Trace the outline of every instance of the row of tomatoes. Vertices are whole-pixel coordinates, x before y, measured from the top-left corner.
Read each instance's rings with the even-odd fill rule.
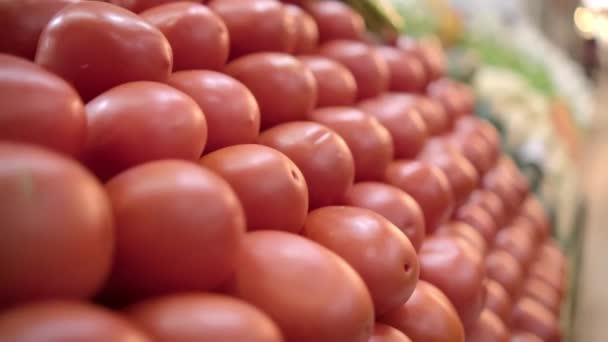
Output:
[[[0,305],[7,308],[34,300],[95,298],[95,302],[122,310],[136,326],[101,308],[80,302],[50,302],[18,307],[0,315],[0,340],[66,338],[111,340],[140,339],[222,341],[463,341],[506,341],[512,327],[514,340],[535,341],[529,331],[546,341],[560,340],[557,319],[565,282],[564,258],[548,239],[549,224],[542,207],[529,195],[526,181],[509,158],[501,156],[499,136],[491,125],[470,116],[475,98],[467,87],[443,77],[443,56],[435,47],[400,38],[396,47],[370,45],[365,39],[363,19],[339,2],[304,2],[302,8],[270,0],[215,0],[207,4],[166,1],[110,1],[140,14],[104,2],[67,0],[0,3],[7,33],[0,51],[20,56],[0,55],[0,140],[0,215],[6,228],[0,252]]]

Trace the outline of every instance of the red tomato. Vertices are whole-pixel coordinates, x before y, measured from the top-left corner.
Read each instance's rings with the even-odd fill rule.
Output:
[[[486,190],[482,189],[478,189],[471,194],[467,203],[469,205],[477,206],[485,210],[493,219],[497,227],[502,227],[506,222],[506,215],[504,206],[500,197],[493,192]]]
[[[531,221],[534,227],[537,231],[539,236],[543,239],[547,238],[551,231],[551,224],[545,208],[541,202],[533,195],[529,195],[522,207],[521,214],[526,218]]]
[[[413,197],[420,206],[424,214],[425,220],[425,225],[427,234],[431,234],[443,223],[450,217],[454,206],[453,194],[446,176],[439,168],[425,162],[417,161],[400,160],[391,163],[387,169],[386,176],[386,182],[401,189]]]
[[[434,100],[428,97],[422,95],[414,96],[416,102],[416,106],[427,127],[429,135],[440,135],[449,131],[452,125],[451,119],[440,104]]]
[[[374,327],[374,331],[369,342],[412,342],[412,340],[408,337],[398,330],[392,327],[380,323],[376,323]]]
[[[415,250],[418,251],[425,235],[425,228],[424,217],[421,208],[411,196],[398,188],[390,185],[378,182],[361,182],[355,184],[349,189],[344,198],[344,204],[357,207],[369,209],[383,216],[390,221],[407,236]]]
[[[427,94],[432,98],[438,101],[444,108],[450,118],[455,121],[462,117],[472,114],[467,111],[467,106],[461,92],[456,87],[453,80],[449,78],[441,78],[429,84],[427,88]]]
[[[36,62],[73,84],[84,100],[88,100],[115,86],[128,82],[144,80],[164,82],[168,79],[172,68],[172,51],[169,43],[160,31],[132,12],[110,4],[96,1],[83,1],[65,8],[53,18],[41,34],[36,58]]]
[[[512,322],[514,330],[520,330],[529,332],[539,337],[546,342],[557,342],[561,341],[561,333],[559,323],[555,316],[547,309],[537,302],[529,298],[524,297],[517,302],[513,310],[513,315]]]
[[[295,58],[286,54],[272,53],[257,53],[245,56],[233,61],[227,65],[225,72],[240,81],[251,90],[260,107],[262,128],[268,128],[281,123],[305,119],[315,105],[317,97],[317,87],[315,77],[309,69]]]
[[[557,290],[552,287],[542,280],[535,278],[529,278],[525,281],[522,292],[522,295],[535,300],[553,313],[557,317],[559,317],[562,301],[561,297]]]
[[[362,280],[350,266],[335,254],[324,247],[300,236],[283,232],[271,231],[261,231],[247,234],[241,247],[237,262],[237,268],[231,288],[235,295],[255,305],[266,313],[278,324],[286,340],[292,342],[368,342],[371,335],[374,323],[373,305],[369,293]]]
[[[0,307],[26,301],[54,298],[88,298],[96,293],[105,280],[110,269],[114,242],[114,231],[110,203],[102,187],[94,177],[77,163],[58,154],[32,146],[2,142],[0,146],[0,214],[3,231],[0,248]]]
[[[484,309],[479,318],[466,332],[466,342],[510,342],[510,332],[500,318],[494,313],[488,309]]]
[[[470,134],[454,134],[450,136],[451,141],[470,162],[474,165],[477,170],[479,175],[484,175],[494,166],[496,161],[491,147],[485,139],[479,134],[472,133]]]
[[[495,248],[503,250],[512,255],[518,262],[524,271],[528,269],[534,257],[536,251],[536,247],[533,243],[533,238],[530,234],[520,227],[514,226],[510,226],[500,230],[496,236],[495,241]]]
[[[0,54],[0,105],[2,109],[0,113],[0,140],[6,140],[32,143],[44,146],[71,155],[77,155],[85,143],[86,119],[83,102],[72,87],[62,79],[34,64],[20,58],[7,55]]]
[[[300,56],[299,59],[312,73],[316,80],[318,92],[316,107],[339,106],[343,106],[352,105],[355,101],[357,90],[357,85],[355,79],[350,71],[341,64],[327,58],[318,56]]]
[[[478,318],[483,307],[485,298],[484,275],[484,268],[482,254],[469,245],[465,240],[455,237],[437,235],[426,238],[419,253],[420,269],[420,278],[438,287],[450,300],[455,307],[465,327],[471,326]]]
[[[344,107],[328,107],[315,110],[309,118],[328,127],[337,133],[344,139],[352,153],[355,165],[355,181],[378,180],[382,180],[384,176],[385,171],[393,157],[393,146],[392,139],[388,130],[381,125],[375,118],[361,111],[354,108]]]
[[[377,54],[373,48],[362,42],[343,40],[336,40],[326,43],[321,46],[319,51],[321,55],[332,59],[342,64],[352,72],[357,84],[357,99],[361,100],[377,96],[388,89],[389,79],[388,64]]]
[[[259,107],[251,91],[241,83],[235,79],[222,73],[203,70],[194,70],[174,73],[169,80],[168,84],[190,96],[199,105],[203,112],[208,126],[208,136],[205,148],[205,154],[224,147],[240,144],[254,143],[259,133],[260,127],[260,112]]]
[[[287,13],[293,17],[295,28],[295,45],[293,51],[294,54],[301,54],[312,53],[316,51],[319,40],[319,33],[317,25],[313,18],[299,7],[294,5],[286,5]]]
[[[417,284],[416,288],[411,297],[407,302],[400,307],[378,318],[378,321],[396,328],[404,333],[414,341],[435,342],[460,342],[464,341],[464,329],[462,324],[454,307],[446,296],[436,287],[425,281],[420,280]]]
[[[396,93],[390,93],[371,99],[365,100],[359,103],[358,108],[367,113],[377,118],[380,123],[386,127],[391,134],[394,146],[395,154],[395,158],[412,158],[416,157],[423,147],[426,142],[428,135],[426,126],[418,111],[411,100],[409,96]]]
[[[4,1],[0,2],[0,21],[2,29],[0,39],[0,52],[18,56],[31,60],[35,58],[36,51],[40,35],[44,28],[55,14],[68,5],[78,2],[80,0],[20,0],[18,1]]]
[[[487,292],[485,304],[485,308],[490,310],[496,314],[506,325],[510,324],[511,320],[512,306],[512,301],[510,296],[502,285],[498,282],[494,280],[490,279],[486,279],[486,284],[485,282]]]
[[[196,161],[204,149],[207,138],[207,126],[205,118],[200,108],[189,96],[167,85],[153,82],[132,82],[114,88],[100,95],[86,105],[87,119],[88,123],[87,140],[83,155],[85,163],[103,179],[107,179],[128,168],[150,161],[171,158]]]
[[[507,220],[512,218],[519,210],[521,206],[521,198],[517,192],[511,179],[504,176],[491,170],[482,179],[482,188],[493,192],[500,197],[505,208]]]
[[[305,7],[316,22],[318,26],[319,36],[321,42],[325,42],[333,40],[343,39],[350,40],[360,40],[364,37],[365,29],[365,23],[362,17],[347,5],[337,1],[312,1],[307,3]]]
[[[355,171],[353,157],[346,143],[339,135],[323,125],[311,122],[291,122],[276,126],[262,133],[257,143],[274,148],[283,153],[293,161],[303,174],[307,184],[309,199],[309,205],[311,209],[338,203],[343,197],[349,187],[353,184]]]
[[[401,49],[417,57],[425,68],[425,72],[429,81],[435,80],[441,77],[446,73],[447,65],[446,56],[440,43],[437,39],[415,40],[411,37],[403,36],[398,39],[397,46]]]
[[[146,163],[128,170],[116,176],[107,183],[106,188],[112,202],[116,224],[116,251],[108,292],[122,300],[180,291],[201,291],[214,289],[223,283],[232,274],[238,246],[245,230],[245,218],[241,205],[228,183],[213,173],[193,163],[169,160]]]
[[[424,160],[428,161],[431,164],[436,166],[442,170],[447,178],[454,196],[455,205],[459,206],[465,202],[473,191],[477,188],[479,181],[478,173],[474,167],[462,154],[456,152],[454,153],[438,153],[424,156]]]
[[[487,255],[485,260],[486,272],[487,277],[496,281],[502,285],[509,294],[511,298],[516,298],[519,294],[524,278],[524,274],[521,266],[515,258],[510,254],[502,250],[494,250]]]
[[[184,0],[103,0],[125,8],[135,13],[139,13],[150,8],[156,7],[165,4],[175,2],[180,2]]]
[[[409,55],[403,51],[394,47],[388,46],[383,46],[376,48],[377,53],[386,61],[389,69],[389,89],[392,91],[407,92],[420,92],[424,90],[426,76],[422,63],[414,57]]]
[[[488,245],[485,240],[482,234],[470,225],[466,223],[458,221],[450,221],[445,224],[439,227],[435,234],[440,235],[445,235],[458,238],[461,238],[465,241],[474,249],[482,255],[486,255]]]
[[[177,294],[169,296],[152,299],[142,302],[128,308],[127,312],[131,320],[144,329],[158,342],[187,341],[230,342],[242,341],[255,342],[284,342],[283,338],[277,326],[268,316],[252,305],[231,297],[212,294]]]
[[[555,269],[554,266],[547,262],[539,260],[537,261],[530,267],[528,275],[530,279],[534,279],[540,281],[548,286],[562,296],[566,293],[568,285],[567,277],[563,270],[559,269]]]
[[[455,134],[466,138],[467,136],[472,135],[477,137],[485,142],[486,147],[489,151],[492,161],[495,162],[499,158],[501,151],[501,146],[500,135],[495,127],[485,120],[474,116],[469,115],[460,118],[454,121]],[[512,165],[517,171],[517,167],[514,164]]]
[[[297,41],[297,33],[294,18],[287,10],[285,5],[273,0],[214,0],[209,2],[208,6],[221,17],[228,29],[230,40],[230,59],[252,53],[265,51],[291,53]]]
[[[160,30],[168,40],[173,52],[173,71],[200,69],[220,70],[224,65],[229,55],[229,43],[228,29],[221,19],[205,6],[199,4],[186,2],[164,4],[139,13],[142,18]]]
[[[349,207],[331,206],[314,210],[308,215],[304,228],[304,235],[311,240],[319,243],[339,255],[357,271],[367,285],[374,303],[375,313],[381,315],[400,306],[408,300],[414,290],[418,280],[419,268],[416,252],[406,236],[401,233],[396,226],[382,216],[368,209]]]
[[[0,340],[5,341],[103,341],[128,342],[149,342],[153,340],[147,336],[124,318],[103,308],[86,303],[66,301],[49,301],[31,304],[6,311],[0,314]],[[83,262],[80,258],[77,262]]]
[[[200,164],[209,168],[227,180],[235,191],[245,210],[248,230],[283,230],[296,233],[300,231],[304,223],[308,210],[308,192],[306,183],[303,175],[296,165],[284,154],[274,149],[265,146],[250,144],[246,145],[237,145],[221,149],[206,155],[200,160]]]
[[[511,336],[511,342],[542,342],[544,341],[537,336],[533,334],[527,332],[521,331],[516,331],[518,332],[514,332]]]
[[[492,245],[494,241],[499,228],[489,214],[479,206],[469,204],[465,204],[456,210],[453,216],[456,220],[464,222],[472,227],[482,235],[488,245]]]

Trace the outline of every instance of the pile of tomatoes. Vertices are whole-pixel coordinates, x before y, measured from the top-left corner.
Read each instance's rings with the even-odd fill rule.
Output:
[[[401,37],[389,46],[377,43],[366,34],[363,19],[341,1],[220,0],[192,2],[157,0],[23,0],[0,2],[0,221],[0,341],[21,341],[400,342],[560,341],[558,318],[566,282],[565,257],[550,239],[550,221],[512,160],[501,152],[499,135],[492,125],[473,116],[474,93],[465,85],[445,77],[445,57],[436,43]]]

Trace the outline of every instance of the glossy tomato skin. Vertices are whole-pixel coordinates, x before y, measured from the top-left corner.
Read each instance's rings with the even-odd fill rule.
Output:
[[[309,197],[309,208],[313,209],[338,203],[353,183],[355,172],[353,156],[346,143],[339,135],[328,128],[318,123],[301,121],[282,124],[262,132],[257,143],[274,148],[283,153],[295,163],[302,173],[306,181]]]
[[[491,245],[493,244],[498,231],[498,227],[490,215],[479,206],[469,204],[465,204],[456,210],[453,216],[456,220],[467,223],[481,234],[485,240],[487,244]]]
[[[452,121],[445,111],[445,109],[436,101],[424,95],[413,96],[413,100],[416,102],[416,106],[422,118],[426,125],[429,135],[434,136],[441,135],[448,132],[452,125]]]
[[[405,160],[397,160],[389,165],[387,169],[385,181],[389,184],[393,185],[401,189],[413,197],[420,206],[425,216],[425,225],[427,234],[431,234],[444,222],[449,218],[452,212],[454,204],[452,191],[450,188],[449,182],[444,173],[440,169],[425,162]]]
[[[514,306],[512,319],[513,329],[527,331],[539,337],[544,341],[549,342],[557,342],[561,341],[561,333],[558,320],[556,318],[550,311],[537,302],[527,297],[522,297]]]
[[[292,56],[276,53],[255,53],[237,59],[228,64],[224,72],[240,81],[251,90],[260,107],[262,128],[266,129],[281,123],[305,119],[315,106],[317,95],[317,86],[315,78],[308,68]]]
[[[381,315],[398,307],[405,303],[414,290],[418,280],[419,270],[418,260],[415,250],[407,238],[390,221],[370,210],[361,208],[337,206],[329,206],[312,211],[308,216],[304,228],[304,236],[328,248],[340,256],[356,270],[365,282],[374,302],[375,314]]]
[[[174,73],[169,79],[168,84],[190,96],[199,106],[204,114],[208,128],[208,135],[205,147],[205,154],[224,147],[240,144],[254,143],[259,133],[260,127],[260,110],[255,98],[249,89],[236,79],[219,72],[204,70],[193,70]]]
[[[420,280],[417,285],[410,299],[400,307],[378,318],[378,321],[393,327],[401,331],[414,341],[437,342],[463,342],[465,335],[463,326],[454,307],[449,300],[438,288],[427,282]]]
[[[185,94],[167,85],[154,82],[142,82],[129,83],[116,87],[100,95],[86,105],[87,121],[88,126],[86,143],[83,154],[84,163],[93,170],[101,178],[105,180],[128,168],[150,161],[165,159],[197,160],[203,151],[207,137],[207,125],[204,115],[195,101]]]
[[[457,153],[438,153],[430,155],[425,155],[423,159],[436,166],[442,170],[446,176],[451,187],[456,207],[464,203],[472,192],[477,188],[479,181],[479,177],[477,172],[473,165],[461,154],[456,152]]]
[[[283,338],[277,326],[268,316],[255,307],[247,303],[231,297],[213,294],[206,294],[182,293],[156,298],[141,302],[127,308],[128,317],[157,341],[203,341],[226,342],[242,341],[261,342],[284,342]]]
[[[447,63],[446,56],[439,41],[434,39],[422,40],[416,40],[413,38],[406,36],[401,36],[397,42],[397,47],[409,53],[419,59],[424,66],[427,77],[427,81],[432,81],[440,78],[445,74],[447,67]]]
[[[342,64],[352,72],[357,84],[357,99],[360,100],[377,96],[388,89],[389,81],[389,73],[387,64],[375,51],[372,47],[361,42],[349,40],[335,40],[323,44],[319,49],[319,53]]]
[[[498,282],[494,280],[490,279],[486,279],[486,288],[487,292],[485,304],[485,308],[490,310],[496,314],[506,325],[510,325],[511,319],[512,306],[513,304],[512,299],[503,286]]]
[[[426,77],[423,65],[419,60],[409,55],[403,51],[397,48],[389,46],[383,46],[376,48],[377,53],[386,61],[389,69],[389,90],[397,92],[403,92],[418,93],[423,91],[425,86],[424,82]]]
[[[299,7],[294,5],[287,5],[285,6],[287,13],[293,17],[295,28],[295,42],[293,50],[293,54],[302,54],[313,53],[316,51],[319,41],[319,33],[317,25],[313,18],[307,13]]]
[[[0,212],[2,219],[3,236],[0,249],[0,307],[27,301],[60,298],[84,299],[92,296],[99,290],[110,271],[114,240],[114,229],[110,202],[100,183],[86,170],[72,160],[50,151],[33,146],[3,142],[0,146]]]
[[[271,0],[251,0],[247,1],[235,0],[213,0],[208,3],[209,7],[220,16],[228,28],[230,40],[230,58],[233,59],[248,54],[259,52],[275,52],[292,53],[296,41],[296,29],[294,18],[288,12],[285,5],[277,1]]]
[[[524,271],[527,271],[534,257],[536,247],[533,243],[533,238],[530,234],[520,227],[514,226],[510,226],[500,230],[496,236],[495,241],[495,247],[504,250],[513,256],[519,263]]]
[[[84,145],[86,130],[86,118],[82,101],[73,88],[63,80],[40,67],[21,58],[0,54],[0,105],[2,109],[0,116],[0,140],[16,141],[41,145],[60,152],[73,156],[78,154]]]
[[[248,230],[283,230],[296,233],[300,231],[304,223],[308,210],[308,192],[306,182],[302,173],[292,161],[282,153],[272,148],[260,145],[247,144],[227,147],[211,153],[200,159],[200,164],[212,170],[228,181],[236,193],[245,211]]]
[[[562,302],[561,301],[562,299],[558,291],[552,287],[552,286],[541,280],[536,278],[529,278],[524,282],[522,293],[523,295],[535,300],[553,313],[557,317],[559,317]]]
[[[358,274],[344,261],[334,253],[316,243],[297,235],[275,231],[260,231],[247,233],[240,250],[234,280],[230,287],[233,294],[253,304],[269,315],[278,325],[287,341],[302,342],[308,341],[329,342],[367,342],[372,334],[374,320],[373,305],[368,291]]]
[[[486,342],[490,341],[495,342],[510,342],[510,332],[499,317],[493,312],[487,309],[484,309],[481,314],[478,320],[467,330],[466,339],[467,342]]]
[[[28,341],[105,341],[128,342],[149,342],[154,341],[123,317],[106,309],[88,303],[72,301],[43,301],[8,310],[0,314],[0,340],[5,341],[23,342]]]
[[[324,57],[312,55],[299,56],[299,60],[312,72],[316,80],[318,92],[317,98],[316,107],[341,106],[347,106],[352,105],[355,101],[357,93],[357,84],[353,75],[349,70],[341,64],[333,60]]]
[[[445,235],[458,238],[462,238],[466,242],[475,250],[482,255],[485,256],[487,252],[487,247],[488,245],[483,237],[480,232],[467,223],[459,221],[449,221],[441,226],[440,226],[436,232],[437,235]]]
[[[390,326],[380,323],[376,323],[374,327],[374,331],[372,336],[369,342],[412,342],[412,340],[400,331]]]
[[[511,298],[518,298],[524,278],[524,272],[521,266],[513,256],[503,250],[494,250],[487,255],[485,263],[487,277],[496,281],[502,285],[509,294]]]
[[[186,2],[177,2],[156,6],[139,14],[142,18],[160,30],[168,40],[173,52],[173,71],[201,69],[220,70],[228,59],[229,49],[229,39],[227,27],[219,17],[205,6],[199,4]]]
[[[335,1],[320,1],[316,2],[310,2],[305,5],[305,8],[315,20],[318,27],[320,41],[324,42],[343,39],[350,40],[359,40],[363,39],[365,31],[365,23],[362,17],[347,5],[343,3]]]
[[[421,245],[425,235],[425,226],[423,213],[420,207],[412,197],[398,188],[390,185],[378,182],[360,182],[354,184],[345,195],[343,203],[350,206],[359,207],[369,209],[385,217],[407,236],[415,250],[418,251]]]
[[[66,8],[51,20],[40,36],[36,59],[37,63],[71,83],[86,102],[105,91],[122,83],[137,81],[151,81],[166,82],[172,69],[173,59],[170,44],[160,31],[130,11],[107,3],[92,1],[83,1]],[[138,40],[138,44],[131,43]]]
[[[436,235],[427,238],[424,242],[419,253],[420,269],[420,278],[438,287],[450,300],[455,307],[465,327],[471,326],[478,318],[483,308],[485,297],[484,277],[485,277],[482,255],[461,238],[449,236]]]
[[[476,189],[470,196],[467,202],[467,204],[480,207],[486,211],[492,218],[496,224],[497,227],[502,227],[506,222],[506,217],[505,208],[500,197],[494,193],[490,191],[482,189]]]
[[[68,5],[78,2],[80,0],[23,0],[21,1],[3,1],[0,5],[0,23],[2,23],[2,34],[0,37],[0,52],[22,57],[30,60],[34,59],[40,35],[42,31],[55,14]]]
[[[523,331],[517,331],[512,334],[511,339],[512,342],[543,342],[543,340],[537,336],[531,333]]]
[[[479,175],[485,175],[496,163],[491,147],[484,138],[477,134],[450,134],[451,141],[468,160],[474,165],[477,170]],[[482,177],[482,184],[485,178],[486,177]]]
[[[107,183],[106,188],[112,202],[116,224],[116,250],[112,274],[109,284],[109,292],[126,299],[155,295],[179,291],[204,291],[218,288],[233,272],[238,247],[245,230],[245,216],[239,201],[227,182],[212,172],[194,163],[183,161],[164,160],[144,164],[130,169],[114,177]]]
[[[349,107],[328,107],[317,109],[310,114],[310,119],[328,127],[337,133],[344,139],[352,153],[355,165],[355,181],[382,180],[384,176],[385,171],[393,157],[394,153],[392,138],[388,130],[381,125],[375,118],[357,109]]]
[[[435,81],[428,85],[427,90],[427,94],[432,98],[436,99],[444,108],[447,114],[455,121],[462,117],[472,113],[467,112],[465,100],[462,98],[461,93],[456,87],[453,80],[449,78],[442,78]]]
[[[409,99],[404,99],[402,94],[394,93],[388,93],[372,99],[368,99],[363,101],[358,104],[358,108],[367,113],[375,117],[391,134],[394,146],[395,154],[395,158],[400,158],[404,159],[416,157],[423,147],[427,140],[428,134],[425,124],[418,111]]]
[[[151,8],[174,2],[180,2],[184,0],[105,0],[105,1],[127,9],[135,13],[139,13]]]

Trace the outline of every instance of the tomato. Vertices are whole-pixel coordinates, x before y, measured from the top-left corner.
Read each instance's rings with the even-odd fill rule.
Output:
[[[379,180],[383,179],[385,171],[393,157],[393,143],[389,131],[385,128],[373,117],[357,109],[348,107],[326,107],[314,111],[310,117],[312,120],[328,127],[340,135],[346,142],[353,156],[355,165],[355,181]]]
[[[558,317],[560,313],[561,308],[562,300],[558,291],[543,281],[535,278],[528,278],[525,282],[523,286],[522,295],[533,299],[542,305],[549,310]]]
[[[510,332],[500,318],[494,313],[488,309],[484,309],[479,318],[466,332],[466,342],[486,342],[490,341],[495,342],[510,342]]]
[[[55,14],[68,5],[78,2],[80,0],[22,0],[18,1],[4,1],[0,2],[0,23],[2,23],[2,34],[0,37],[0,52],[18,56],[31,60],[35,58],[36,51],[40,35],[42,31]]]
[[[412,342],[411,339],[398,330],[392,327],[380,323],[376,323],[374,327],[374,331],[369,342]]]
[[[0,105],[2,109],[0,113],[0,139],[37,144],[71,155],[78,155],[85,142],[86,118],[82,101],[72,87],[63,80],[40,67],[23,59],[7,55],[0,54]]]
[[[344,198],[344,204],[351,206],[359,207],[369,209],[383,216],[391,222],[405,234],[416,251],[418,251],[425,235],[425,228],[424,217],[421,208],[411,196],[398,188],[390,185],[378,182],[360,182],[355,184],[349,189]]]
[[[414,40],[416,39],[406,36],[401,36],[397,42],[397,46],[401,49],[411,54],[420,60],[424,67],[428,82],[441,78],[446,73],[447,65],[447,59],[440,42],[436,39]]]
[[[230,342],[240,341],[261,342],[284,342],[283,338],[277,326],[268,316],[252,305],[231,297],[213,294],[175,294],[138,303],[128,308],[127,312],[131,320],[148,332],[157,341],[197,341]]]
[[[424,122],[409,96],[396,93],[390,93],[371,99],[365,100],[359,103],[358,108],[367,113],[377,118],[380,123],[387,128],[391,134],[394,146],[395,154],[395,158],[414,158],[422,149],[427,139],[428,133]]]
[[[441,169],[446,176],[452,190],[455,203],[458,206],[464,203],[472,192],[477,188],[479,181],[479,177],[477,172],[473,165],[461,154],[457,152],[452,153],[438,153],[425,155],[423,160],[425,160]]]
[[[537,336],[533,334],[527,332],[521,331],[516,331],[518,332],[514,332],[511,336],[511,342],[542,342],[544,341]]]
[[[170,3],[184,1],[182,0],[103,0],[109,2],[118,6],[123,7],[133,12],[138,13],[142,12],[148,9]]]
[[[295,26],[295,45],[293,51],[294,54],[301,54],[312,53],[316,51],[319,40],[319,33],[317,25],[313,18],[299,7],[294,5],[286,5],[287,14],[292,15]]]
[[[476,101],[476,97],[474,91],[471,86],[465,83],[456,81],[452,83],[457,90],[460,94],[463,107],[463,112],[466,114],[471,114],[475,111]]]
[[[499,228],[489,214],[479,206],[469,204],[465,204],[456,210],[453,216],[456,220],[464,222],[472,227],[482,235],[486,243],[492,246]]]
[[[273,53],[255,53],[236,59],[226,66],[225,73],[240,81],[251,90],[260,107],[262,128],[268,128],[281,123],[305,119],[316,103],[317,93],[317,87],[315,78],[311,71],[294,57],[285,54]]]
[[[465,327],[469,326],[477,320],[483,307],[485,298],[484,275],[484,268],[482,255],[461,238],[448,236],[436,235],[426,238],[419,252],[420,270],[420,278],[438,287],[450,300],[455,307]]]
[[[169,158],[191,160],[198,160],[205,146],[207,134],[207,126],[205,118],[199,106],[189,96],[167,85],[154,82],[132,82],[114,88],[100,95],[86,105],[88,127],[86,144],[83,154],[83,160],[98,176],[105,180],[128,168],[150,161]]]
[[[230,287],[232,293],[256,306],[269,315],[279,326],[286,340],[292,342],[368,342],[371,335],[374,323],[373,304],[364,282],[352,268],[334,253],[316,243],[297,235],[275,231],[262,231],[247,233],[239,253],[234,280]]]
[[[482,189],[478,189],[473,192],[470,196],[467,204],[479,207],[485,210],[492,218],[496,224],[497,227],[502,227],[506,222],[506,217],[505,208],[500,197],[493,192],[486,190]]]
[[[485,267],[486,265],[486,276],[491,279],[492,279],[501,284],[512,298],[516,298],[519,294],[520,289],[523,284],[524,276],[523,269],[516,259],[510,254],[502,250],[494,250],[486,256]]]
[[[419,280],[417,285],[410,299],[400,307],[378,318],[378,321],[396,328],[404,333],[414,341],[437,342],[460,342],[464,341],[464,329],[462,324],[454,307],[446,296],[436,287],[425,281]]]
[[[360,100],[377,96],[388,89],[389,81],[389,72],[387,63],[378,55],[372,47],[358,41],[336,40],[324,44],[320,48],[319,53],[324,56],[332,59],[342,64],[352,72],[357,84],[357,99]]]
[[[41,34],[36,59],[37,63],[73,84],[83,99],[87,101],[109,89],[123,83],[143,80],[165,82],[171,73],[173,60],[170,44],[160,31],[132,12],[110,4],[96,1],[83,1],[66,8],[55,16]]]
[[[501,152],[501,146],[500,135],[496,128],[484,119],[469,115],[459,118],[454,121],[454,126],[455,134],[466,138],[466,137],[471,135],[476,137],[485,142],[485,146],[488,150],[493,163],[498,159]],[[512,165],[517,171],[517,168],[514,164]]]
[[[553,265],[545,261],[541,261],[537,261],[530,267],[528,275],[530,279],[534,279],[539,281],[549,286],[552,290],[557,292],[561,297],[566,293],[568,285],[567,277],[563,270],[559,269],[555,269]]]
[[[346,143],[339,135],[323,125],[311,122],[291,122],[276,126],[263,132],[258,139],[258,143],[277,149],[291,159],[302,172],[307,184],[309,197],[309,205],[311,209],[338,203],[353,183],[355,171],[353,157]]]
[[[131,323],[117,314],[88,303],[72,301],[48,301],[31,304],[6,311],[0,314],[0,340],[5,341],[99,341],[134,342],[148,342],[153,341]]]
[[[250,53],[266,51],[291,53],[297,40],[297,33],[294,19],[283,4],[277,1],[269,0],[250,0],[246,1],[236,0],[214,0],[209,2],[208,6],[221,17],[228,29],[230,40],[230,59],[236,58]]]
[[[465,99],[463,99],[460,91],[456,88],[452,79],[448,78],[441,78],[429,84],[427,88],[427,94],[432,98],[438,101],[444,108],[450,118],[455,121],[464,116],[471,114],[470,112],[466,112],[466,106]]]
[[[406,92],[420,92],[424,89],[424,85],[426,77],[423,65],[419,60],[409,55],[403,51],[394,47],[388,46],[383,46],[376,48],[377,53],[386,61],[389,69],[389,88],[391,91]]]
[[[344,106],[351,105],[355,102],[357,91],[357,85],[355,79],[350,71],[341,64],[327,58],[319,56],[306,55],[298,58],[312,73],[316,80],[318,92],[316,107],[339,106]]]
[[[519,210],[521,206],[521,198],[514,186],[512,180],[499,173],[493,172],[491,169],[482,179],[482,188],[493,192],[500,197],[505,208],[505,212],[508,219],[512,218]]]
[[[449,221],[438,228],[436,232],[437,235],[445,235],[462,239],[470,245],[471,247],[482,255],[486,254],[488,245],[484,239],[483,235],[478,231],[470,225],[466,223],[458,221]]]
[[[236,193],[242,204],[245,211],[248,230],[283,230],[291,232],[299,232],[303,226],[308,210],[308,190],[303,174],[293,162],[282,153],[274,149],[260,145],[246,144],[248,145],[237,145],[220,149],[207,155],[200,159],[200,164],[209,168],[227,180]]]
[[[386,173],[386,182],[401,189],[413,197],[420,206],[424,214],[425,220],[425,225],[427,234],[431,234],[443,223],[450,217],[454,206],[453,194],[446,176],[440,169],[426,162],[416,161],[400,160],[390,164]]]
[[[524,297],[517,302],[513,310],[513,315],[512,322],[514,330],[521,330],[529,332],[539,337],[544,341],[549,342],[556,342],[561,341],[561,333],[559,323],[555,316],[550,311],[534,300]]]
[[[421,95],[419,95],[414,97],[418,111],[426,125],[428,133],[433,136],[440,135],[449,131],[452,125],[451,119],[440,104],[434,100],[428,97]]]
[[[157,28],[163,33],[170,43],[173,53],[173,71],[200,69],[220,70],[224,65],[229,55],[229,43],[228,29],[221,19],[205,6],[199,4],[186,2],[177,2],[162,5],[143,11],[140,15],[143,19]]]
[[[259,133],[260,127],[260,112],[258,104],[250,90],[237,80],[222,73],[204,70],[193,70],[174,73],[169,79],[168,84],[190,96],[199,105],[203,112],[208,126],[208,133],[205,154],[224,147],[240,144],[254,143]]]
[[[542,240],[548,237],[551,231],[551,225],[550,220],[544,207],[542,203],[534,196],[530,194],[527,198],[522,206],[521,211],[522,216],[532,222],[533,226]]]
[[[484,175],[494,166],[496,161],[491,147],[485,139],[481,135],[472,133],[470,134],[455,134],[451,136],[451,140],[465,157],[472,163],[477,170],[479,175]]]
[[[495,248],[504,250],[514,257],[522,267],[523,270],[527,270],[533,260],[536,249],[536,247],[533,243],[533,237],[523,229],[521,227],[513,226],[509,226],[500,230],[496,236],[495,241]]]
[[[382,216],[368,209],[351,207],[332,206],[321,208],[310,212],[304,226],[304,235],[311,240],[319,243],[339,255],[357,271],[367,285],[374,303],[375,313],[381,315],[400,306],[408,300],[414,290],[418,280],[419,268],[416,252],[406,236],[401,233],[396,226]]]
[[[494,280],[490,279],[486,279],[486,284],[485,282],[487,292],[485,304],[485,308],[495,313],[506,325],[510,324],[511,319],[512,305],[512,300],[510,296],[502,285],[498,282]]]
[[[347,5],[337,1],[315,1],[306,3],[305,8],[315,20],[318,26],[320,42],[324,42],[341,39],[352,40],[359,40],[363,39],[365,31],[365,23],[362,17]]]
[[[114,240],[114,230],[110,203],[100,183],[88,172],[74,161],[56,153],[33,146],[1,142],[0,147],[0,214],[3,234],[0,245],[0,307],[26,301],[54,298],[88,298],[96,293],[105,280],[110,269]]]

